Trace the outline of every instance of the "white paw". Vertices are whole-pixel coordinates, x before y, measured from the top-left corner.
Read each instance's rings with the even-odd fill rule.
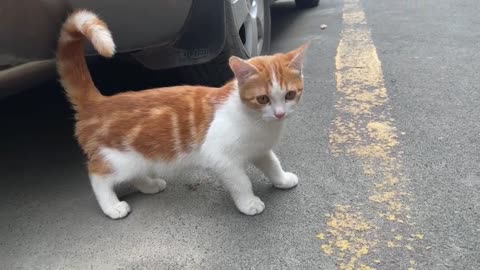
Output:
[[[110,208],[104,211],[106,215],[113,219],[118,219],[123,218],[128,215],[129,211],[130,213],[130,208],[128,204],[124,201],[121,201]]]
[[[150,179],[143,181],[139,182],[135,185],[139,191],[145,194],[155,194],[164,190],[165,190],[166,186],[166,181],[160,178],[152,178],[154,179]]]
[[[265,204],[257,197],[252,197],[240,202],[237,205],[237,209],[238,207],[239,211],[246,215],[256,215],[262,213],[265,207]]]
[[[282,180],[275,183],[274,186],[275,187],[281,189],[290,189],[298,185],[298,178],[295,174],[288,172],[286,172]]]

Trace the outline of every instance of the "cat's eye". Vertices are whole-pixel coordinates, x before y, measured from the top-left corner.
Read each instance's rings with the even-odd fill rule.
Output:
[[[260,95],[262,96],[257,96],[257,98],[256,98],[258,103],[263,105],[269,103],[270,100],[268,96],[266,95]]]
[[[292,90],[293,91],[288,91],[286,95],[285,96],[286,100],[293,100],[296,96],[297,92]]]

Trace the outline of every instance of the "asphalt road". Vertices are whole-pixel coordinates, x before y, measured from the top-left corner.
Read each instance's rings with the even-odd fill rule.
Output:
[[[24,93],[0,101],[0,180],[0,263],[2,269],[480,269],[480,97],[478,73],[480,69],[479,2],[473,0],[415,1],[321,0],[320,7],[310,10],[296,10],[290,2],[276,4],[273,9],[273,52],[289,50],[308,40],[313,40],[305,70],[306,92],[302,108],[290,122],[277,152],[285,167],[300,176],[299,187],[289,191],[274,190],[262,175],[252,169],[250,173],[256,194],[266,203],[265,213],[250,218],[239,213],[217,180],[206,172],[187,173],[169,181],[166,192],[150,196],[132,193],[125,187],[123,192],[133,211],[125,220],[113,221],[102,215],[90,188],[82,154],[73,137],[72,113],[57,84],[52,82]],[[138,69],[108,69],[100,65],[92,71],[104,91],[181,83],[181,78],[168,81]],[[321,31],[320,24],[327,24],[328,28]]]

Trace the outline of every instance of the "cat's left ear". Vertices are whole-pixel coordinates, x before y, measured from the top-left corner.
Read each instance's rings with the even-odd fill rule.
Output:
[[[302,73],[303,64],[307,49],[308,49],[311,43],[310,41],[296,49],[286,54],[291,57],[290,64],[289,62],[288,67],[297,71],[300,73]]]

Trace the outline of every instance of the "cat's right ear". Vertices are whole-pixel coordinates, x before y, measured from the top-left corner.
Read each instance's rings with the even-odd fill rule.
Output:
[[[229,65],[235,76],[235,77],[240,85],[244,84],[247,81],[253,76],[257,74],[258,74],[258,70],[252,65],[246,61],[238,57],[234,56],[231,56],[229,60]]]
[[[309,47],[311,43],[309,40],[308,42],[293,51],[289,52],[288,54],[291,58],[291,60],[288,66],[288,67],[293,69],[300,73],[301,75],[304,60],[306,53],[306,52]]]

